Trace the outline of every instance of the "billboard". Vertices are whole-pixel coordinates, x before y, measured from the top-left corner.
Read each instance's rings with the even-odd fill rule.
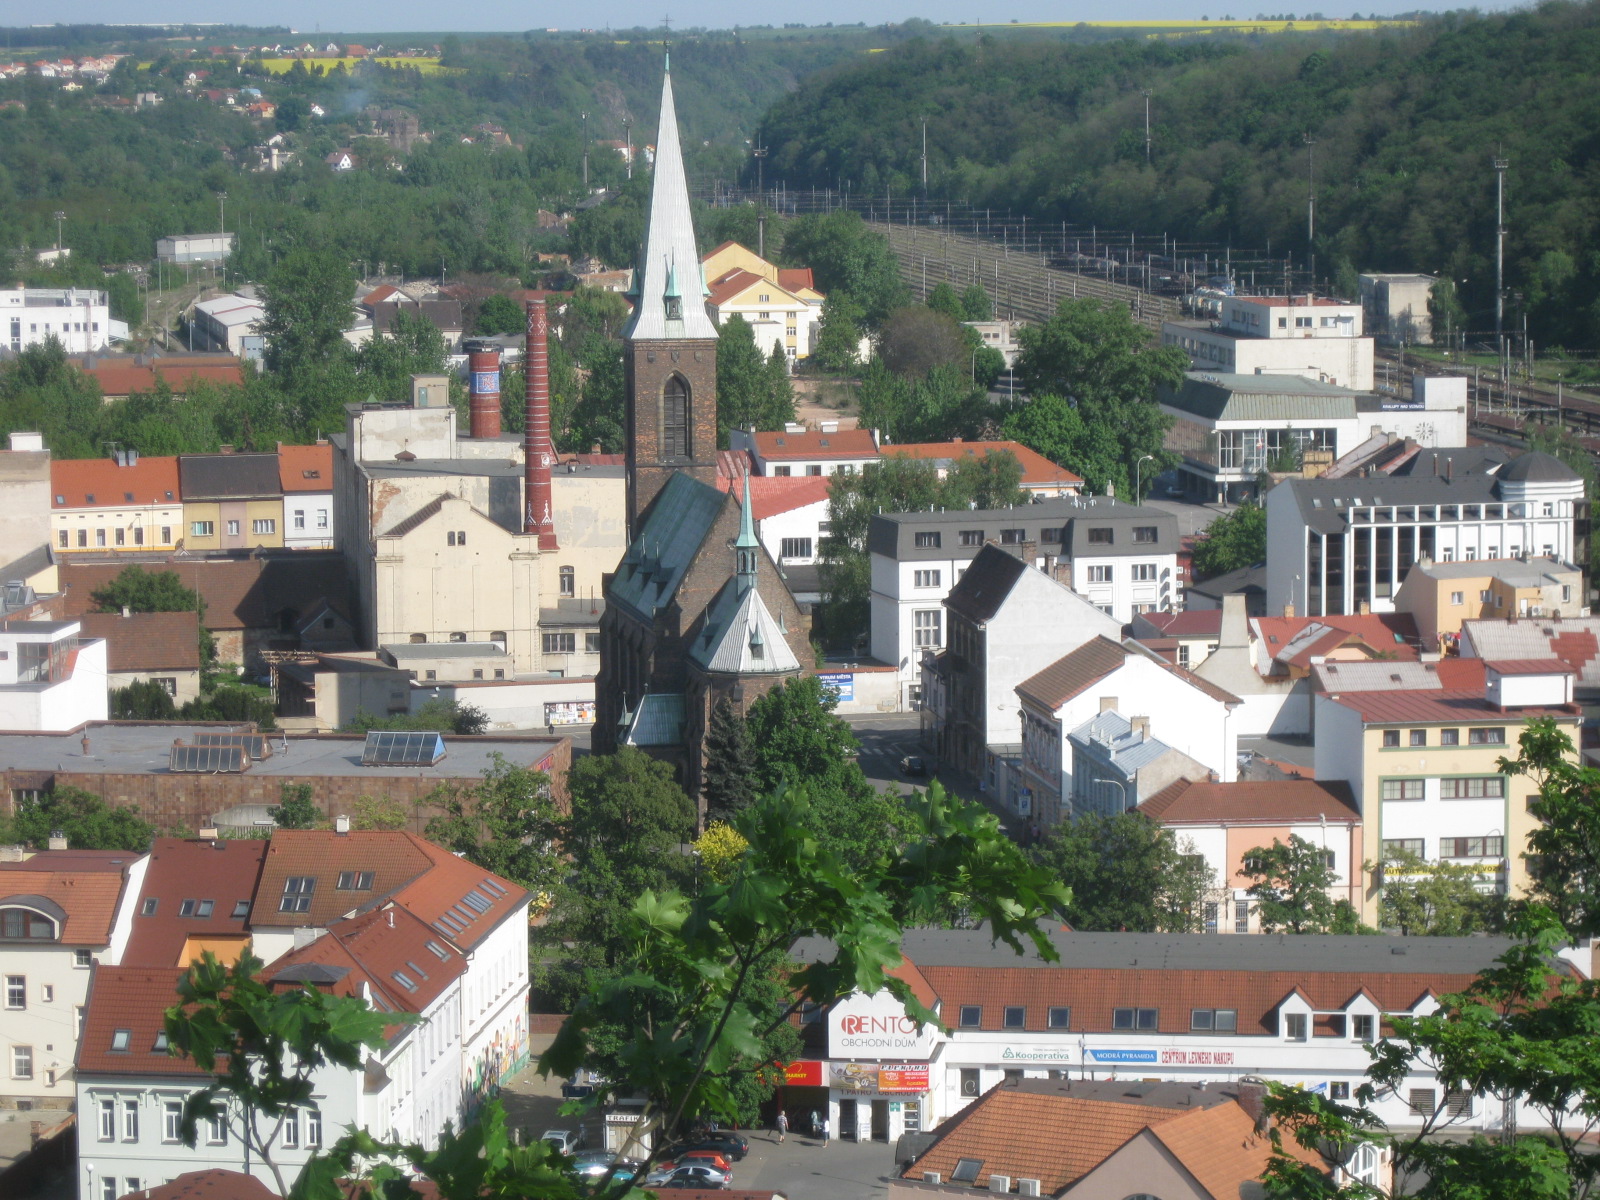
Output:
[[[817,677],[822,685],[834,689],[839,702],[853,702],[854,698],[853,691],[854,675],[850,672],[833,672],[831,673],[819,673]]]

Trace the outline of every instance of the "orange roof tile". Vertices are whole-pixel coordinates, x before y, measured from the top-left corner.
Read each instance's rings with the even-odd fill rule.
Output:
[[[723,304],[755,284],[769,282],[764,277],[742,269],[735,269],[713,281],[709,287],[709,302],[715,305]]]
[[[250,1175],[230,1170],[212,1168],[181,1174],[166,1184],[129,1194],[121,1200],[276,1200],[276,1196],[264,1183]]]
[[[1314,617],[1263,617],[1252,620],[1252,630],[1265,640],[1269,656],[1288,666],[1309,668],[1311,658],[1324,655],[1345,645],[1359,643],[1400,660],[1415,660],[1419,656],[1417,627],[1410,614],[1385,614],[1333,615]]]
[[[1022,487],[1035,487],[1052,484],[1082,484],[1084,479],[1071,471],[1052,462],[1043,456],[1018,442],[1005,440],[908,444],[886,444],[883,448],[883,455],[895,454],[922,459],[952,460],[997,452],[1008,452],[1017,458],[1022,468]]]
[[[157,1049],[157,1036],[164,1032],[164,1010],[178,1001],[177,986],[184,973],[181,969],[97,966],[91,983],[76,1060],[79,1076],[110,1074],[114,1075],[209,1076],[190,1059],[170,1056],[165,1048]]]
[[[332,490],[333,461],[331,444],[325,442],[307,446],[293,446],[280,443],[278,449],[280,484],[284,492],[327,492]]]
[[[1256,1131],[1254,1117],[1236,1102],[1192,1111],[1152,1126],[1151,1132],[1214,1200],[1233,1200],[1246,1192],[1242,1185],[1260,1180],[1274,1152],[1270,1136]],[[1315,1166],[1323,1166],[1291,1137],[1285,1136],[1281,1143],[1290,1155]]]
[[[133,905],[132,928],[122,966],[176,967],[190,937],[246,934],[249,909],[267,847],[266,841],[247,839],[198,839],[158,838],[154,844],[138,898]],[[184,901],[190,902],[191,914],[183,915]],[[209,911],[202,915],[202,901],[210,901]],[[242,904],[244,911],[235,917]]]
[[[280,957],[263,971],[264,977],[283,986],[297,986],[308,979],[319,987],[340,995],[357,995],[365,981],[389,1011],[423,1012],[466,969],[463,955],[439,936],[438,932],[404,909],[386,906],[331,925],[325,935]],[[315,973],[296,968],[323,967],[345,972],[339,979],[318,979]]]
[[[1161,824],[1236,824],[1316,821],[1322,817],[1338,823],[1360,823],[1361,817],[1348,782],[1289,779],[1277,781],[1220,783],[1178,780],[1138,805],[1138,812]]]
[[[1552,718],[1560,722],[1577,721],[1581,712],[1576,704],[1502,709],[1476,691],[1411,690],[1328,695],[1329,699],[1359,714],[1363,722],[1371,724],[1409,723],[1428,724],[1475,723],[1518,726],[1530,719]],[[1508,741],[1516,736],[1513,729],[1508,735]]]
[[[758,432],[753,435],[757,457],[780,462],[789,460],[872,459],[879,455],[870,430],[854,429],[828,433],[806,432],[797,434],[784,432]]]
[[[816,290],[812,268],[779,268],[777,272],[778,282],[780,286],[791,292],[797,292],[801,290]]]
[[[200,667],[199,648],[199,618],[196,612],[162,612],[158,613],[86,613],[80,618],[83,636],[106,639],[108,647],[108,670],[115,672],[130,672],[164,670],[196,670]]]
[[[60,944],[93,947],[107,947],[128,868],[139,856],[135,853],[114,851],[66,851],[43,851],[22,862],[0,864],[0,904],[10,897],[37,896],[55,903],[65,914],[60,935]]]
[[[749,476],[754,519],[758,521],[811,504],[827,500],[831,476],[810,476],[776,477]],[[723,475],[718,481],[724,490],[742,499],[744,492],[744,477],[734,478]]]
[[[164,381],[173,392],[180,395],[185,394],[194,384],[202,382],[225,385],[239,385],[242,381],[242,369],[236,357],[210,364],[181,363],[165,364],[158,361],[147,366],[101,361],[96,365],[81,368],[83,372],[96,380],[104,397],[126,396],[137,392],[146,393],[156,390],[159,381]]]
[[[132,466],[122,466],[110,459],[53,460],[51,466],[52,508],[57,511],[76,508],[112,508],[128,505],[181,504],[177,456],[142,456]]]

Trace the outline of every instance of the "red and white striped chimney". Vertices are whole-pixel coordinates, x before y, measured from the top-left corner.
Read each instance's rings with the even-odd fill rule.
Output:
[[[551,475],[555,449],[551,439],[548,370],[548,318],[546,302],[542,300],[526,302],[527,327],[525,356],[526,400],[524,440],[525,464],[525,533],[537,533],[541,551],[558,549],[552,510],[552,488]]]

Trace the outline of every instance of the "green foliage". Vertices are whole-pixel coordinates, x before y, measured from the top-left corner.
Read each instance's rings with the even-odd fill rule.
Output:
[[[1246,893],[1256,902],[1262,933],[1356,933],[1359,922],[1348,899],[1335,900],[1328,892],[1339,880],[1329,863],[1327,853],[1320,847],[1293,834],[1287,844],[1275,839],[1271,847],[1255,847],[1244,854],[1242,876],[1253,880]]]
[[[301,248],[281,257],[260,285],[265,316],[259,327],[265,341],[264,361],[268,369],[278,375],[291,376],[345,359],[348,348],[342,334],[350,323],[355,280],[350,268],[331,254]]]
[[[629,911],[619,968],[582,997],[539,1065],[545,1074],[566,1075],[594,1057],[594,1042],[607,1038],[608,1081],[590,1102],[598,1108],[616,1094],[639,1093],[646,1098],[640,1133],[677,1129],[699,1118],[730,1119],[748,1105],[737,1085],[755,1071],[771,1086],[769,1039],[803,1003],[827,1005],[853,992],[891,991],[918,1021],[938,1020],[890,970],[899,963],[902,930],[933,916],[949,901],[970,907],[997,939],[1020,951],[1025,943],[1048,960],[1056,956],[1038,921],[1066,901],[1064,891],[1041,870],[1028,865],[986,810],[947,796],[937,784],[907,800],[905,834],[886,854],[850,865],[821,838],[821,822],[805,790],[793,789],[766,796],[740,816],[736,826],[750,847],[727,882],[706,882],[692,899],[674,891],[643,893]],[[807,935],[823,939],[832,951],[794,970],[784,987],[759,986],[775,957]]]
[[[854,759],[860,745],[847,724],[834,714],[838,697],[814,675],[803,675],[781,683],[750,705],[745,719],[754,755],[754,784],[763,795],[784,785],[804,782],[814,793],[844,791],[860,794],[866,781]]]
[[[366,732],[370,730],[389,730],[432,731],[457,735],[481,735],[487,731],[489,720],[485,712],[475,706],[452,699],[433,698],[424,702],[414,713],[396,714],[380,717],[364,712],[358,712],[343,732]]]
[[[221,684],[213,690],[187,702],[179,708],[178,715],[183,721],[202,722],[250,723],[263,732],[277,729],[273,703],[270,695],[261,688],[236,684]]]
[[[874,360],[864,375],[858,394],[861,426],[877,429],[890,442],[948,441],[956,437],[975,438],[987,431],[995,413],[982,390],[974,384],[969,363],[934,366],[924,378],[895,374],[880,360]]]
[[[1600,770],[1580,764],[1571,737],[1554,721],[1544,718],[1530,721],[1520,736],[1517,759],[1500,759],[1501,770],[1514,777],[1527,776],[1538,788],[1538,794],[1528,800],[1528,812],[1535,819],[1525,856],[1532,882],[1530,897],[1551,911],[1575,940],[1600,935]]]
[[[494,294],[485,298],[479,308],[474,332],[482,335],[515,334],[524,332],[526,325],[524,308],[505,294]]]
[[[987,292],[979,283],[973,283],[964,290],[960,298],[962,313],[961,319],[968,321],[988,321],[993,319],[993,304]]]
[[[942,314],[957,322],[967,319],[961,300],[948,282],[939,282],[928,294],[925,301],[926,308],[934,312]]]
[[[351,827],[357,830],[398,830],[406,828],[410,823],[412,815],[407,805],[389,795],[370,796],[364,795],[357,798],[351,806]]]
[[[724,323],[720,331],[717,349],[717,417],[719,445],[726,447],[729,431],[734,429],[779,430],[795,418],[794,402],[784,359],[780,350],[776,359],[765,355],[756,344],[752,326],[736,313]]]
[[[870,329],[878,329],[894,310],[904,307],[908,292],[899,277],[897,261],[885,236],[870,230],[859,214],[842,209],[825,213],[803,216],[785,224],[781,260],[787,266],[811,268],[818,289],[829,296],[842,291],[860,309],[862,322]]]
[[[552,846],[559,822],[547,775],[539,771],[508,762],[503,756],[495,753],[481,783],[469,788],[453,784],[439,786],[422,802],[443,811],[428,821],[425,836],[481,867],[524,886],[539,900],[548,898],[560,878],[561,864]]]
[[[255,1152],[273,1174],[279,1194],[288,1194],[289,1180],[273,1157],[285,1117],[313,1105],[313,1074],[326,1064],[359,1073],[366,1051],[384,1048],[386,1027],[415,1022],[413,1013],[375,1011],[362,998],[340,996],[308,986],[276,993],[261,977],[265,964],[246,950],[232,966],[223,966],[208,950],[178,984],[178,1001],[164,1013],[169,1053],[215,1072],[212,1082],[187,1096],[181,1115],[181,1138],[193,1149],[200,1119],[226,1119],[235,1137]]]
[[[942,284],[948,293],[948,309],[936,309],[931,306],[909,306],[895,311],[884,324],[879,341],[879,353],[885,366],[897,375],[907,375],[920,379],[939,366],[957,367],[968,365],[972,350],[960,320],[958,302],[948,285]]]
[[[133,806],[111,808],[101,797],[75,787],[56,787],[37,799],[21,799],[17,803],[5,838],[38,849],[45,849],[52,833],[58,830],[65,834],[71,849],[121,850],[144,853],[156,835],[155,827],[141,819]]]
[[[859,365],[859,348],[863,330],[864,310],[844,292],[835,292],[825,297],[816,342],[810,360],[822,370],[839,373],[851,371]]]
[[[172,571],[147,572],[142,566],[129,565],[104,586],[91,592],[90,598],[97,612],[119,612],[124,606],[135,612],[203,612],[203,604],[197,592],[183,585],[177,573]]]
[[[297,784],[285,782],[280,787],[280,800],[279,805],[268,807],[267,816],[281,829],[302,830],[316,829],[324,824],[323,813],[313,800],[313,790],[310,784]]]
[[[1197,578],[1201,580],[1265,562],[1267,524],[1264,507],[1247,501],[1234,510],[1213,520],[1196,543],[1193,552],[1193,566]]]
[[[1033,855],[1034,861],[1051,872],[1070,891],[1072,899],[1064,917],[1075,929],[1094,931],[1202,932],[1205,900],[1217,885],[1214,874],[1190,844],[1180,844],[1174,834],[1133,811],[1107,816],[1088,814],[1058,825]]]
[[[1155,459],[1149,468],[1153,473],[1176,463],[1176,456],[1164,450],[1164,436],[1173,421],[1155,403],[1159,387],[1180,385],[1189,362],[1181,348],[1156,346],[1147,330],[1134,322],[1125,307],[1093,300],[1062,300],[1055,315],[1043,324],[1022,329],[1017,336],[1022,347],[1016,366],[1017,375],[1036,403],[1043,397],[1058,397],[1048,415],[1026,420],[1027,406],[1005,422],[1007,434],[1083,476],[1092,491],[1103,492],[1113,483],[1122,494],[1131,495],[1132,464],[1146,454]],[[1064,400],[1070,402],[1077,419],[1075,423],[1066,417]]]
[[[1600,1062],[1592,1033],[1600,1019],[1600,987],[1570,971],[1557,975],[1551,967],[1568,934],[1548,910],[1535,905],[1515,922],[1519,941],[1461,993],[1439,997],[1439,1009],[1422,1017],[1390,1017],[1395,1032],[1371,1047],[1372,1063],[1348,1107],[1293,1086],[1273,1085],[1267,1106],[1277,1125],[1273,1132],[1275,1155],[1265,1180],[1266,1194],[1278,1200],[1323,1200],[1335,1194],[1321,1164],[1320,1146],[1345,1154],[1365,1143],[1388,1151],[1394,1183],[1393,1189],[1351,1183],[1337,1193],[1355,1200],[1397,1200],[1401,1197],[1438,1197],[1442,1200],[1565,1200],[1590,1194],[1600,1169],[1590,1130],[1600,1090]],[[1458,1088],[1496,1106],[1515,1098],[1518,1124],[1493,1140],[1464,1128],[1451,1116],[1447,1088]],[[1419,1074],[1438,1079],[1437,1106],[1391,1131],[1367,1107],[1380,1095],[1401,1095]],[[1303,1150],[1292,1157],[1282,1147],[1290,1139]]]
[[[705,820],[708,827],[718,822],[729,822],[752,803],[758,793],[754,748],[744,719],[727,699],[723,699],[713,708],[707,733],[705,762],[701,792],[705,807]]]
[[[176,719],[177,710],[173,699],[164,686],[153,680],[137,680],[125,687],[110,690],[109,717],[114,720],[145,721],[160,721]]]
[[[1387,857],[1382,865],[1383,885],[1380,895],[1380,925],[1406,936],[1465,936],[1482,933],[1500,933],[1504,927],[1507,914],[1506,899],[1496,891],[1482,892],[1477,886],[1485,878],[1471,865],[1440,861],[1429,863],[1408,852]]]

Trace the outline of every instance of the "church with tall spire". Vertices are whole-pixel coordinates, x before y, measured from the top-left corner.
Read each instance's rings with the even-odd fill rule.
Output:
[[[693,225],[669,71],[665,73],[648,223],[636,266],[632,314],[624,329],[628,548],[605,588],[593,747],[600,754],[628,744],[674,764],[689,795],[699,797],[711,711],[725,699],[741,714],[768,689],[801,673],[809,654],[809,620],[756,536],[748,480],[739,496],[720,488],[717,477],[716,372],[717,328],[710,314]]]

